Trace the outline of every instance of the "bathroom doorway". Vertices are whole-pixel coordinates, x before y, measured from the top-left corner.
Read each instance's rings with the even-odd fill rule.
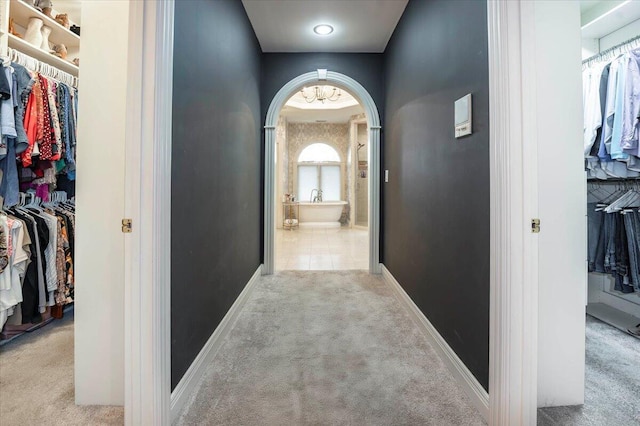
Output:
[[[271,274],[275,272],[276,230],[278,210],[283,209],[283,198],[279,198],[277,193],[276,182],[283,176],[278,174],[277,151],[276,143],[278,123],[281,111],[289,99],[298,92],[308,87],[315,91],[317,86],[331,86],[348,93],[357,100],[363,108],[369,135],[368,165],[369,183],[369,205],[367,235],[368,268],[370,273],[381,274],[380,252],[380,119],[377,107],[368,91],[357,81],[343,74],[325,69],[319,69],[295,77],[287,83],[276,93],[269,106],[265,122],[265,170],[264,225],[264,253],[263,274]],[[348,152],[347,161],[353,161],[353,152]],[[304,212],[300,212],[300,218],[304,223]],[[280,219],[287,219],[282,212]],[[294,202],[298,199],[294,193]],[[323,175],[319,175],[320,183]],[[314,198],[310,195],[312,203]],[[287,223],[294,225],[293,221]],[[351,174],[346,174],[347,179]],[[302,222],[298,219],[298,225]]]
[[[368,164],[366,145],[366,117],[362,105],[346,90],[330,85],[314,85],[297,90],[286,102],[280,113],[276,128],[275,270],[369,270],[369,238],[367,225],[368,207],[368,188],[365,180],[368,170],[362,171],[362,166]],[[356,217],[360,217],[360,222],[356,225]]]

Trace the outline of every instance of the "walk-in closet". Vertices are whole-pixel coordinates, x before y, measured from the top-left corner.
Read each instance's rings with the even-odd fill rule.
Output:
[[[129,4],[116,1],[93,2],[78,0],[0,0],[0,56],[2,63],[0,82],[0,160],[2,209],[0,219],[0,418],[11,424],[38,424],[47,419],[56,424],[93,424],[93,419],[82,417],[77,405],[124,405],[123,284],[124,250],[120,223],[124,214],[124,147]],[[122,423],[122,407],[96,408],[95,417]],[[54,419],[55,405],[67,407],[65,416]],[[34,410],[24,410],[26,399]]]
[[[583,61],[584,127],[584,145],[587,176],[588,258],[589,284],[588,314],[633,335],[640,337],[640,261],[638,257],[640,242],[640,150],[638,144],[638,114],[640,110],[640,35],[603,50]]]
[[[640,4],[636,2],[601,2],[581,2],[583,115],[584,119],[584,150],[586,206],[586,221],[587,247],[585,271],[587,275],[586,325],[585,390],[583,406],[544,408],[539,411],[538,424],[602,424],[619,425],[636,424],[640,419],[640,359],[637,355],[640,351],[640,148],[638,144],[640,112]]]
[[[3,172],[0,193],[3,201],[1,214],[0,244],[6,251],[0,259],[2,287],[0,294],[0,343],[5,344],[56,319],[60,319],[74,306],[74,274],[75,196],[78,94],[77,87],[78,66],[71,61],[79,59],[79,27],[71,23],[67,14],[57,13],[43,3],[42,12],[26,2],[12,1],[4,4],[3,18],[9,18],[8,33],[4,35],[8,45],[2,45],[3,73],[0,79],[2,101],[0,113],[2,137],[0,168]]]

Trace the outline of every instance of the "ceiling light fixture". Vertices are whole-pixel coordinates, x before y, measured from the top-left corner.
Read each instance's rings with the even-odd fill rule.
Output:
[[[300,92],[303,97],[307,103],[311,103],[315,101],[318,101],[324,104],[326,100],[334,102],[340,99],[341,95],[341,90],[335,87],[319,86],[315,86],[314,88],[308,89],[305,86]]]
[[[313,30],[316,34],[321,35],[327,35],[331,34],[334,30],[334,29],[331,25],[325,24],[321,24],[314,27]]]

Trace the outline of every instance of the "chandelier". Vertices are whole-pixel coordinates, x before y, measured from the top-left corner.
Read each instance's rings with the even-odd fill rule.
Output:
[[[315,101],[318,101],[324,104],[326,100],[334,102],[340,99],[341,93],[340,89],[335,87],[327,86],[316,86],[312,88],[304,88],[300,91],[303,97],[307,103],[311,103]]]

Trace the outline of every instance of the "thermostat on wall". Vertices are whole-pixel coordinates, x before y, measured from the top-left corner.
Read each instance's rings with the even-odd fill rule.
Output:
[[[458,138],[468,135],[472,133],[472,103],[471,94],[469,94],[455,101],[455,137]]]

